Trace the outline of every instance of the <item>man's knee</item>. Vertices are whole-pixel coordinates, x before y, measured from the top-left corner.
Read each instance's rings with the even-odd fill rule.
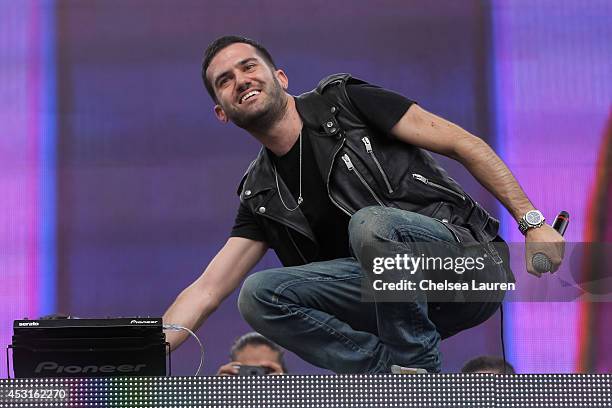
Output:
[[[367,246],[379,241],[394,240],[400,240],[402,232],[414,225],[418,225],[422,223],[421,215],[419,214],[394,208],[375,206],[371,206],[362,208],[353,215],[349,222],[349,232],[350,244],[354,251],[359,251],[362,247]]]
[[[383,221],[382,213],[383,207],[372,206],[370,207],[365,207],[357,211],[350,219],[348,228],[350,243],[353,250],[358,250],[365,243],[372,241],[373,237],[385,228],[379,224]]]
[[[382,208],[378,206],[371,206],[367,207],[363,207],[352,215],[349,224],[349,231],[357,231],[368,226],[370,221],[378,216],[379,212],[378,210]]]

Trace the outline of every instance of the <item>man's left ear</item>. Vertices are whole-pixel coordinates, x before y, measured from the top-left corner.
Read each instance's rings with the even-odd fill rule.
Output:
[[[275,71],[275,73],[276,77],[279,82],[284,90],[288,90],[288,78],[284,71],[281,69],[279,69]]]
[[[218,104],[217,103],[214,107],[214,111],[215,115],[219,121],[224,122],[222,123],[227,123],[228,121],[227,115],[225,113],[222,107]]]

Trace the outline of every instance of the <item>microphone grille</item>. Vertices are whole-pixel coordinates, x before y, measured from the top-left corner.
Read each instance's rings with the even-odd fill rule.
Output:
[[[532,261],[535,270],[540,273],[550,272],[552,269],[552,263],[548,257],[545,254],[541,253],[536,253],[533,258]]]

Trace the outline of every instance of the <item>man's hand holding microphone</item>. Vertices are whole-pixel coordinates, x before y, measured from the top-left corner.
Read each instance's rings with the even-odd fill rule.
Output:
[[[547,225],[544,218],[540,212],[535,209],[526,213],[519,222],[519,228],[525,236],[526,249],[525,247],[526,264],[528,272],[538,277],[547,272],[555,272],[559,267],[564,257],[565,241],[563,237],[569,221],[569,214],[565,211],[560,212],[552,226]]]

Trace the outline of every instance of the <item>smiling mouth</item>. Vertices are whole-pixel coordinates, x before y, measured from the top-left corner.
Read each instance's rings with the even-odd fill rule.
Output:
[[[261,93],[260,92],[259,90],[255,90],[248,92],[248,93],[241,97],[239,103],[241,104],[244,102],[257,95]]]

